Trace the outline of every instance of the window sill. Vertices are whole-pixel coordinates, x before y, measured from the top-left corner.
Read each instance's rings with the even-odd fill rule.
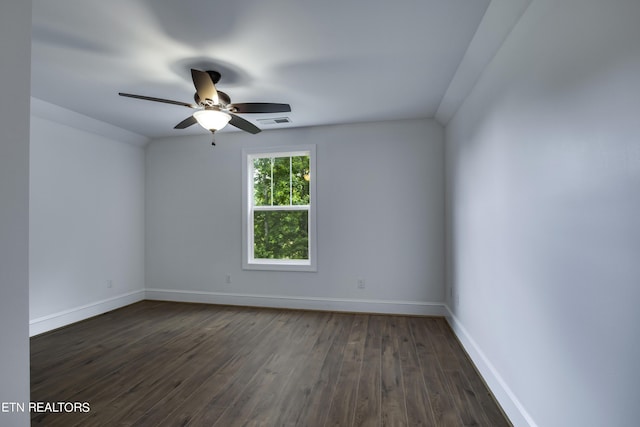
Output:
[[[268,260],[262,261],[255,261],[243,263],[242,269],[245,270],[280,271],[309,272],[317,272],[317,268],[313,263],[306,261],[293,262],[289,260],[285,261],[275,260]]]

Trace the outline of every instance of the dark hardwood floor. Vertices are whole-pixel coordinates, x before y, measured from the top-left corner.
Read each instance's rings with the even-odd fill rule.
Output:
[[[31,402],[89,402],[90,412],[52,413],[32,413],[32,425],[59,426],[357,426],[510,426],[443,318],[313,312],[144,301],[31,339]]]

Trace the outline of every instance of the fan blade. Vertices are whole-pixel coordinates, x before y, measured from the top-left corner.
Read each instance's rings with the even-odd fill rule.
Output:
[[[120,96],[133,98],[151,101],[164,103],[176,105],[183,106],[190,108],[198,108],[195,105],[187,103],[165,99],[145,96],[126,93],[119,93]]]
[[[250,122],[240,117],[230,113],[231,118],[229,122],[232,125],[244,131],[254,134],[261,132],[261,130]]]
[[[209,74],[205,72],[193,69],[191,69],[192,77],[193,82],[196,89],[196,93],[201,101],[208,99],[212,101],[214,105],[218,105],[219,101],[217,92],[213,82]]]
[[[207,70],[206,72],[208,73],[211,78],[211,79],[214,84],[214,85],[218,83],[221,77],[221,75],[219,72],[211,70]]]
[[[174,129],[184,129],[196,123],[197,123],[197,121],[194,116],[190,116],[175,126]]]
[[[289,104],[269,103],[240,103],[236,104],[232,104],[228,106],[233,112],[238,113],[271,113],[290,112],[291,108]]]

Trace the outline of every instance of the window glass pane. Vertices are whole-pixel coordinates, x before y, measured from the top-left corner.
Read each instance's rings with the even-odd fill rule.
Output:
[[[254,190],[254,206],[266,206],[271,205],[271,158],[257,158],[253,160],[253,178],[254,182],[253,186]]]
[[[307,205],[310,203],[309,188],[310,175],[309,156],[295,156],[291,158],[292,166],[292,205]]]
[[[304,260],[308,259],[308,210],[297,211],[254,211],[254,259],[291,259]]]
[[[273,206],[279,206],[290,205],[290,157],[275,157],[273,163]]]

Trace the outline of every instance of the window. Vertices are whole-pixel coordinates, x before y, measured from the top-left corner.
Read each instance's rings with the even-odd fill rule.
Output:
[[[248,269],[273,270],[316,271],[315,193],[315,146],[297,146],[295,147],[247,150],[243,152],[243,268]]]

